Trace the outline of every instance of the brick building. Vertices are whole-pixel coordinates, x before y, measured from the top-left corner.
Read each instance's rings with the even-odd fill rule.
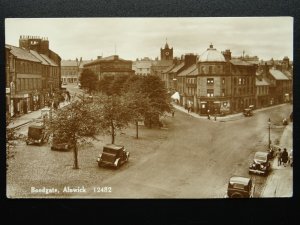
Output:
[[[26,113],[40,108],[44,106],[55,91],[60,89],[60,65],[61,59],[59,55],[49,49],[49,42],[47,38],[42,38],[34,36],[20,36],[19,43],[19,47],[6,44],[5,47],[6,69],[6,112],[12,116]]]

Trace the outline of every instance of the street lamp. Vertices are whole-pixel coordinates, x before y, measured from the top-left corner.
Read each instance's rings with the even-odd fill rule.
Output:
[[[268,146],[269,150],[270,148],[271,141],[270,136],[270,128],[271,122],[269,117],[268,123],[269,133]]]

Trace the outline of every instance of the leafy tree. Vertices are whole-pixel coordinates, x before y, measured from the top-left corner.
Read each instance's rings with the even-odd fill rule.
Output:
[[[84,69],[81,74],[79,78],[79,80],[81,84],[82,87],[87,89],[89,93],[90,94],[97,89],[97,84],[98,80],[97,76],[92,70],[88,69]]]
[[[118,76],[104,76],[99,82],[99,89],[103,94],[110,95],[119,95],[119,97],[122,93],[122,92],[124,85],[129,78],[129,76],[127,75],[122,75]]]
[[[98,84],[98,89],[103,93],[101,94],[112,95],[112,91],[111,86],[113,82],[114,78],[114,76],[103,76],[105,77],[101,78]]]
[[[97,98],[95,98],[94,105],[96,109],[94,109],[94,115],[98,117],[99,119],[98,124],[100,124],[103,131],[108,134],[111,135],[113,145],[115,142],[116,131],[120,131],[126,127],[127,127],[130,120],[130,113],[127,107],[124,97],[123,97],[116,95],[110,95],[112,96],[104,95],[100,95],[102,96],[97,96]]]
[[[143,77],[143,80],[140,86],[140,88],[147,96],[150,100],[150,105],[149,109],[146,113],[145,118],[146,125],[147,125],[151,128],[153,124],[159,124],[159,116],[164,114],[162,113],[167,112],[171,112],[172,108],[168,95],[163,83],[159,77],[150,75],[152,76],[149,76]]]
[[[142,79],[135,78],[133,79],[128,79],[123,89],[123,93],[126,103],[128,106],[127,107],[130,112],[131,120],[135,123],[136,129],[136,138],[138,139],[139,135],[138,130],[138,121],[145,119],[145,116],[150,109],[151,111],[150,104],[150,100],[147,95],[147,94],[143,92],[140,88],[141,87]]]
[[[76,100],[71,102],[68,106],[66,106],[61,109],[54,112],[51,120],[46,122],[46,125],[48,132],[52,133],[57,141],[62,143],[68,141],[72,148],[74,155],[74,169],[79,169],[78,160],[78,146],[82,143],[87,142],[91,139],[96,139],[94,137],[98,130],[97,123],[98,119],[93,116],[93,109],[90,104],[83,101]]]

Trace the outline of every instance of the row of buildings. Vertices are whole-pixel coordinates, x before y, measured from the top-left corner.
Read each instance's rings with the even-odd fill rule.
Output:
[[[125,60],[116,55],[105,57],[98,56],[97,60],[82,60],[82,58],[73,60],[63,60],[54,52],[49,49],[49,42],[47,38],[43,38],[31,36],[20,36],[19,47],[5,45],[6,63],[6,111],[12,115],[21,114],[44,107],[53,93],[61,88],[61,83],[78,83],[81,72],[85,68],[91,69],[100,79],[105,76],[138,75],[144,76],[151,75],[159,76],[164,83],[170,95],[176,93],[176,100],[178,104],[191,108],[191,110],[200,114],[225,114],[239,112],[251,104],[258,108],[285,102],[292,100],[292,64],[287,57],[282,60],[259,61],[257,57],[242,56],[233,58],[230,50],[219,51],[211,44],[201,55],[189,53],[178,58],[173,56],[173,49],[166,43],[164,47],[160,49],[160,59],[152,60],[146,57],[135,61]]]
[[[6,112],[13,116],[26,113],[44,107],[48,102],[54,92],[60,89],[61,65],[61,59],[59,55],[49,49],[49,43],[48,39],[35,36],[25,36],[21,35],[19,41],[19,47],[6,44],[5,47],[5,56],[6,60],[5,64],[6,78]]]

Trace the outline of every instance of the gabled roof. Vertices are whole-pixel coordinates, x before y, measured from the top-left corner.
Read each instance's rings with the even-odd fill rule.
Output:
[[[10,45],[6,44],[5,47],[9,49],[10,49],[11,54],[15,56],[16,58],[24,60],[32,61],[37,62],[41,62],[41,61],[29,52],[29,51],[22,48],[17,47]]]
[[[61,66],[64,67],[77,67],[77,63],[76,60],[62,60],[61,62]]]
[[[178,74],[177,76],[193,76],[198,75],[198,71],[197,66],[198,65],[194,64],[192,65]]]
[[[279,70],[274,69],[270,69],[269,71],[272,76],[277,80],[289,80],[289,78],[283,73]]]
[[[237,59],[232,59],[231,58],[230,63],[236,66],[252,66],[253,64],[252,63],[248,63],[248,62]]]
[[[184,66],[184,62],[181,63],[172,68],[169,72],[172,73],[176,73]]]
[[[285,71],[287,70],[283,71],[282,72],[290,79],[294,78],[293,77],[292,73],[289,71]]]
[[[167,68],[162,71],[162,73],[167,73],[173,69],[173,68],[177,65],[173,64],[167,67]]]
[[[55,62],[46,55],[44,54],[39,54],[52,66],[58,66]]]
[[[36,58],[40,60],[40,62],[44,65],[49,65],[49,64],[40,54],[33,50],[30,50],[30,53],[36,57]]]
[[[266,86],[270,85],[263,77],[260,81],[260,79],[256,78],[256,82],[255,85],[258,86]]]

